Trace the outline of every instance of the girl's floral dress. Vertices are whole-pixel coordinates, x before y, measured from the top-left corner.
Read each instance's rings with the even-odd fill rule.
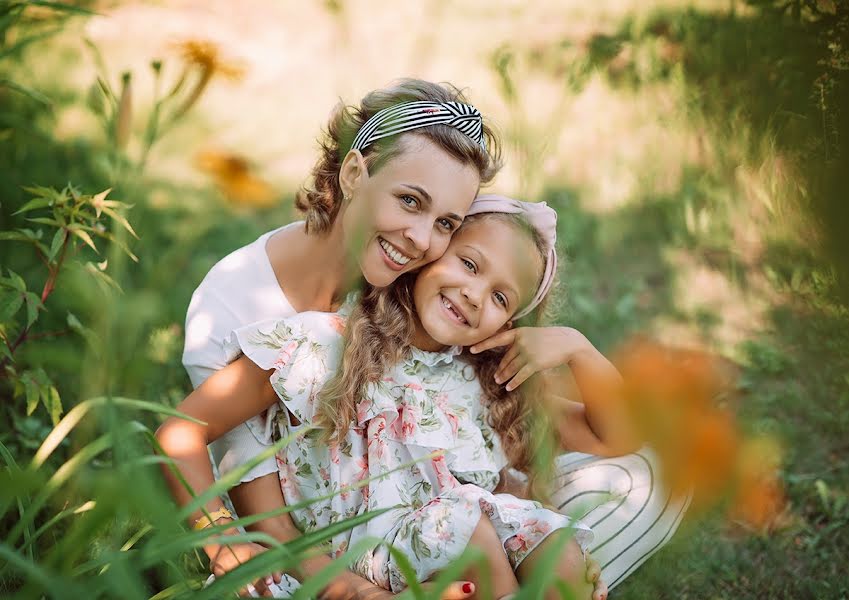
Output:
[[[365,537],[378,537],[406,554],[415,569],[417,580],[424,581],[462,554],[482,514],[492,522],[514,569],[552,530],[571,528],[583,549],[593,538],[588,527],[533,502],[509,495],[492,493],[507,462],[498,437],[488,423],[480,387],[470,366],[459,357],[459,347],[436,353],[412,349],[409,356],[373,385],[357,407],[356,421],[340,444],[324,445],[308,426],[314,419],[317,394],[338,368],[343,346],[342,335],[350,302],[337,314],[305,312],[283,320],[261,322],[235,331],[226,345],[231,358],[243,353],[263,369],[273,369],[270,381],[281,401],[267,411],[264,430],[253,433],[267,441],[300,432],[304,434],[277,453],[279,476],[285,502],[291,506],[308,499],[319,499],[290,513],[298,527],[306,532],[379,508],[393,509],[331,539],[331,555],[338,556]],[[351,570],[388,590],[399,592],[407,584],[387,546],[378,545],[360,557]],[[376,478],[360,487],[354,485],[368,478]]]

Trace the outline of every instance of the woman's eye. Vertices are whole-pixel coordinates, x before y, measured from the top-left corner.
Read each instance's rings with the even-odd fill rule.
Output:
[[[507,300],[505,295],[497,291],[494,295],[497,302],[506,308],[507,306]]]
[[[444,218],[438,220],[439,225],[447,232],[452,232],[454,229],[454,224],[451,220]]]
[[[400,200],[406,207],[411,208],[417,208],[419,203],[415,197],[408,195],[400,195]]]
[[[461,258],[461,260],[464,265],[468,270],[472,272],[476,272],[476,265],[471,261],[467,259],[463,258]]]

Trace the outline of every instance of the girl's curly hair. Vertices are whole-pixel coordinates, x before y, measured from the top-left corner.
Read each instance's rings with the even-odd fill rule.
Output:
[[[388,288],[365,287],[359,303],[348,317],[344,338],[344,347],[340,369],[318,394],[317,414],[325,441],[343,438],[356,418],[356,408],[369,383],[378,381],[391,366],[402,360],[409,351],[415,325],[413,294],[415,274],[405,274]],[[473,368],[483,390],[484,401],[488,407],[490,424],[500,437],[511,466],[529,474],[534,468],[534,458],[538,453],[540,439],[537,416],[534,407],[539,405],[528,395],[542,392],[538,374],[536,382],[508,392],[503,385],[495,384],[493,376],[504,353],[504,349],[495,349],[475,355],[465,351],[462,356]],[[467,217],[462,228],[487,220],[498,220],[510,224],[523,234],[531,236],[543,262],[549,251],[542,236],[518,214],[484,213]],[[539,323],[545,311],[546,301],[521,320],[520,325],[534,325]]]

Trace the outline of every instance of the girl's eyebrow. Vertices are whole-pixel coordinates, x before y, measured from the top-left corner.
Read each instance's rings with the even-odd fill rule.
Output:
[[[432,205],[433,201],[429,193],[422,187],[414,184],[402,183],[402,186],[417,192],[422,198],[425,204],[429,206]],[[445,215],[446,217],[461,223],[463,218],[455,213],[451,212]]]

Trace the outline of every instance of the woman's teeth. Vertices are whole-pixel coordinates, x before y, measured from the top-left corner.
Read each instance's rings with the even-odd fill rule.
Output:
[[[389,257],[396,263],[400,265],[406,265],[411,259],[397,251],[391,244],[380,237],[379,242],[381,246]]]
[[[441,299],[443,304],[450,312],[456,316],[459,321],[463,324],[467,324],[466,319],[455,309],[450,301],[446,297],[442,296]]]

